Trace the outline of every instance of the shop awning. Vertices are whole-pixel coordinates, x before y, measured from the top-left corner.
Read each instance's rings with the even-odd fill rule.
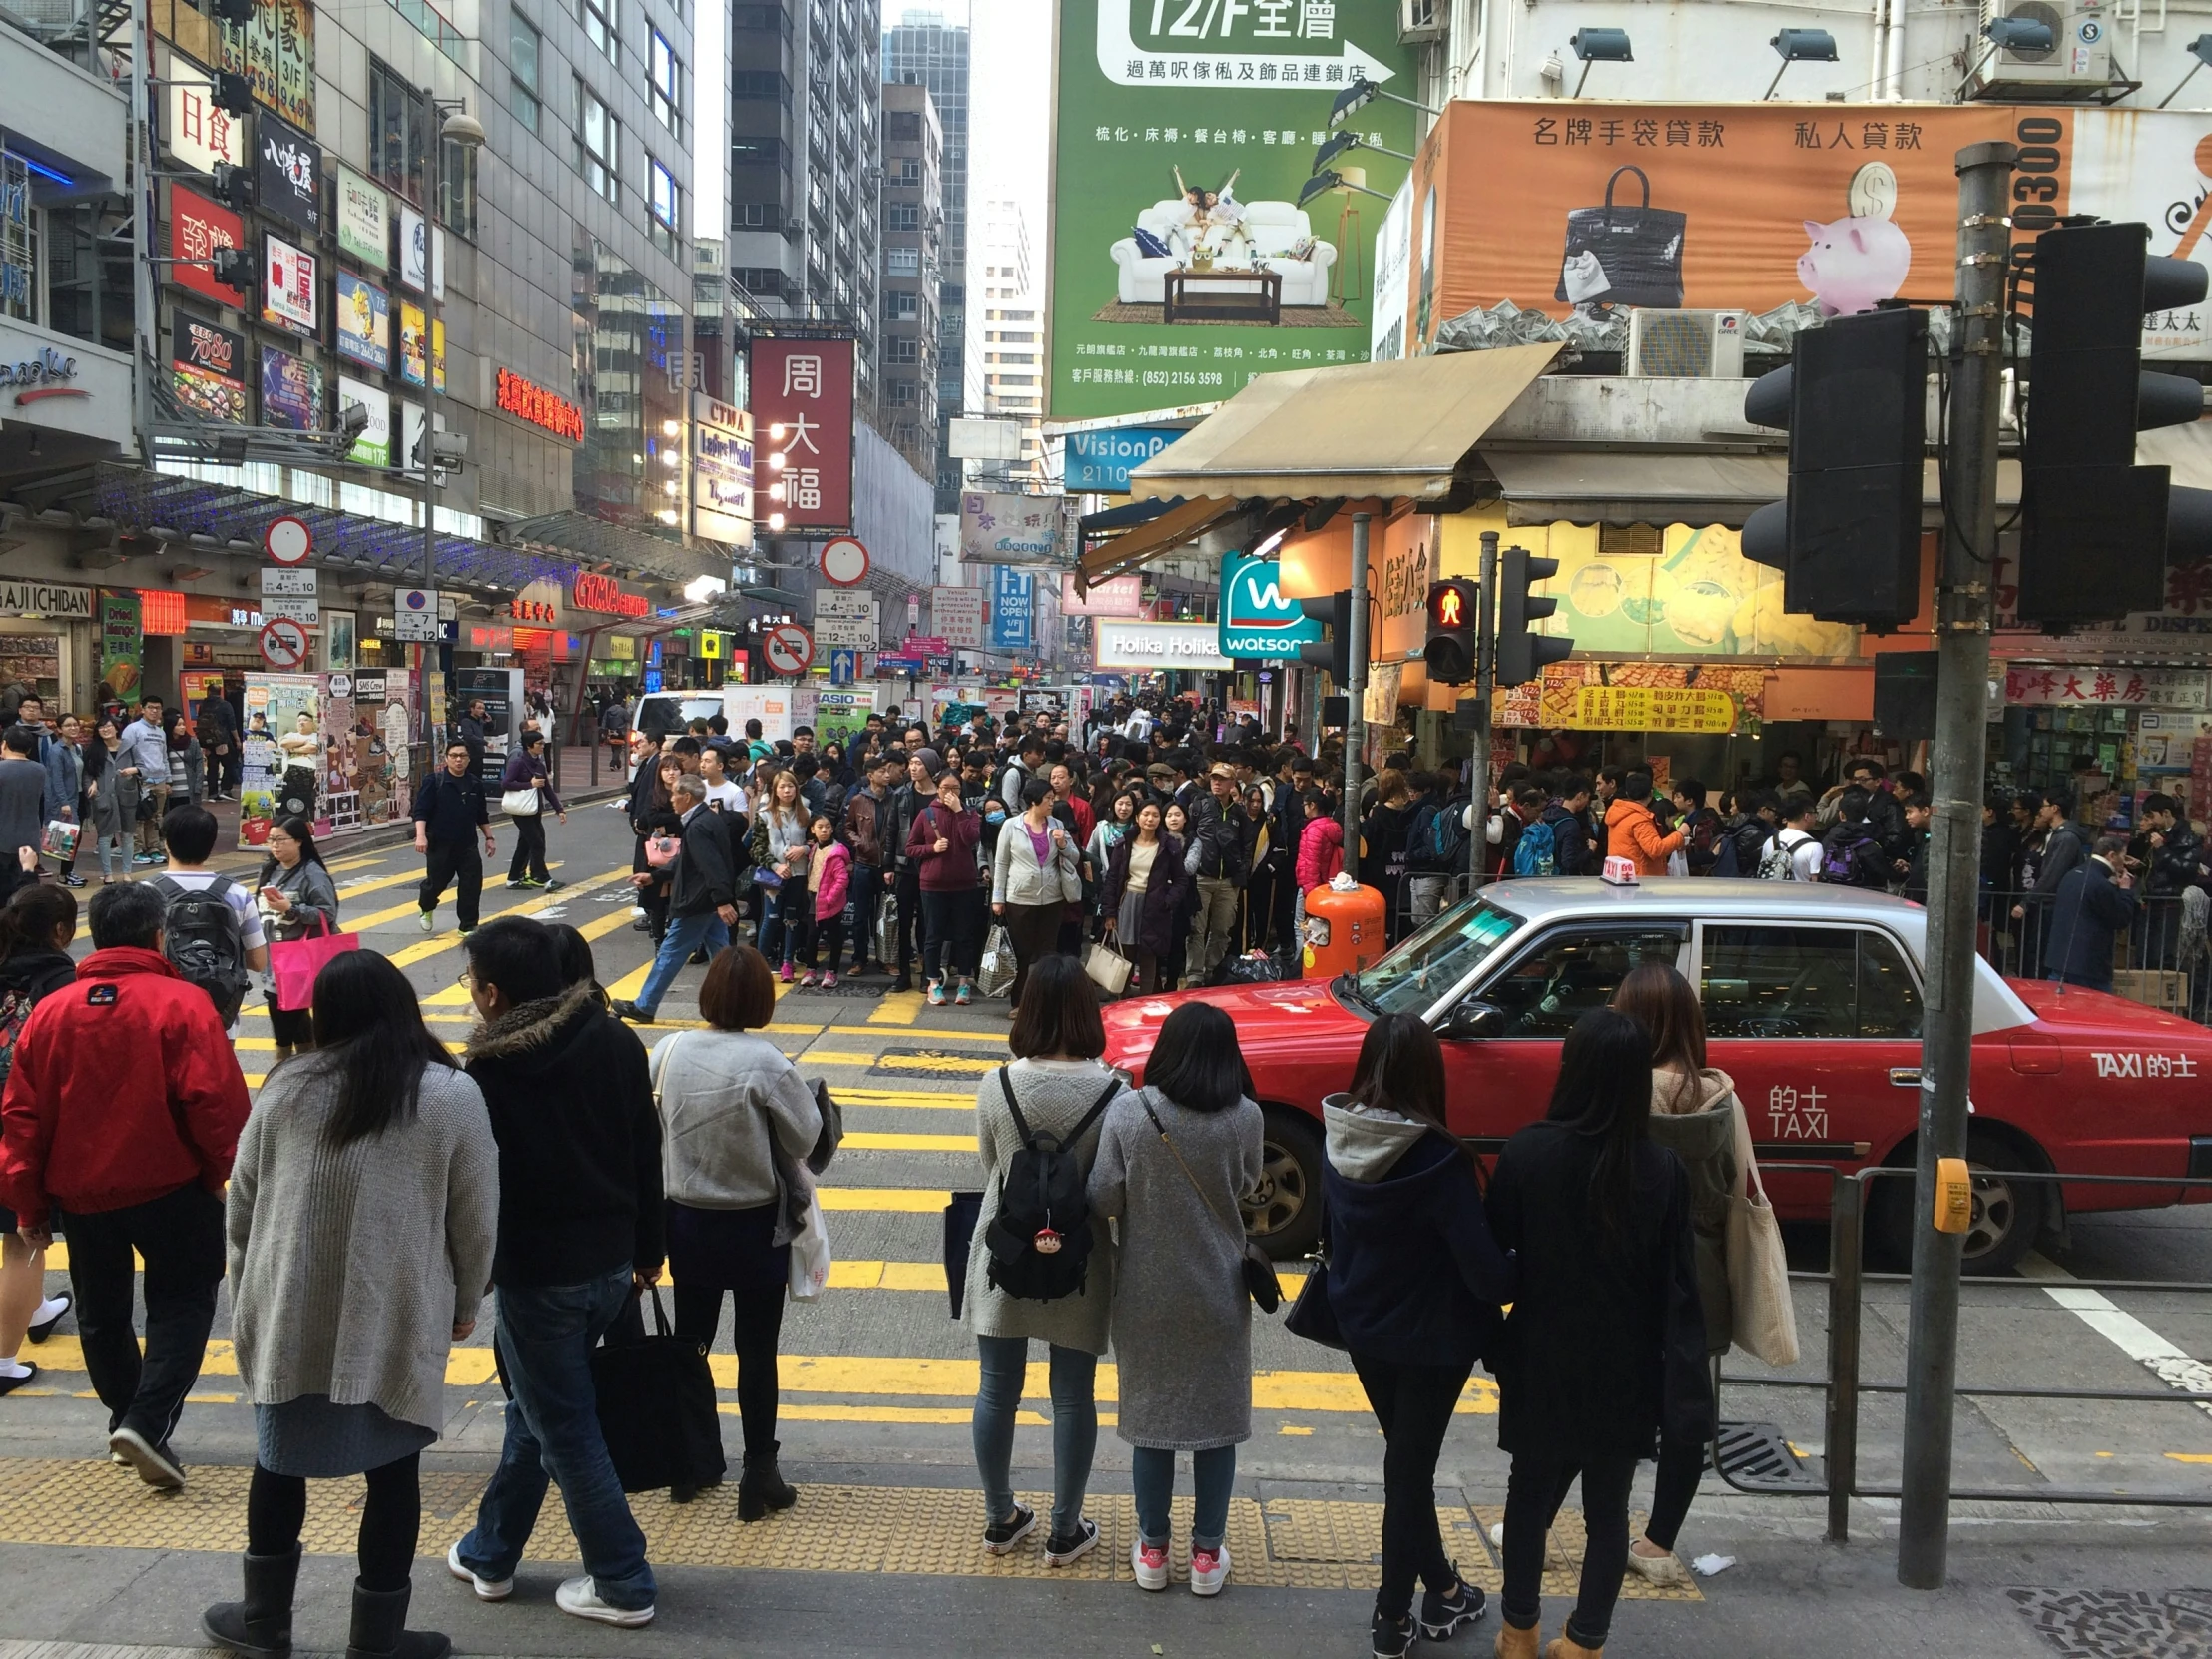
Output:
[[[1268,373],[1256,377],[1214,414],[1130,474],[1133,497],[1430,498],[1448,493],[1457,467],[1509,405],[1549,366],[1561,346],[1554,342],[1385,362]]]
[[[1752,511],[1788,495],[1788,462],[1786,456],[1604,451],[1513,451],[1485,449],[1480,459],[1497,482],[1510,525],[1540,525],[1559,521],[1616,525],[1685,523],[1741,526]],[[1931,457],[1924,468],[1924,520],[1932,529],[1941,522],[1936,462]],[[2019,463],[2007,458],[1999,463],[1998,502],[2007,507],[2018,502]],[[2203,462],[2208,481],[2212,483],[2212,445],[2206,445]]]
[[[1193,541],[1224,519],[1240,512],[1238,499],[1198,499],[1183,502],[1084,555],[1076,567],[1077,592],[1086,594],[1092,586],[1164,556]]]

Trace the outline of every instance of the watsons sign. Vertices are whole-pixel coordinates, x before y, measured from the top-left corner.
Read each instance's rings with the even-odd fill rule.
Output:
[[[1281,658],[1295,656],[1299,646],[1322,639],[1323,625],[1305,617],[1297,602],[1282,598],[1279,587],[1280,563],[1274,558],[1231,554],[1223,560],[1219,610],[1219,643],[1221,654],[1231,658]]]

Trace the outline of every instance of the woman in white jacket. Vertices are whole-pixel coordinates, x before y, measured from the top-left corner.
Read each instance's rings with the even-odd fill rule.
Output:
[[[1051,815],[1053,792],[1045,779],[1031,778],[1021,787],[1022,814],[999,830],[992,886],[992,908],[1007,928],[1017,956],[1017,974],[1011,991],[1009,1014],[1017,1012],[1034,963],[1054,950],[1067,905],[1081,901],[1082,887],[1077,848],[1072,835]]]

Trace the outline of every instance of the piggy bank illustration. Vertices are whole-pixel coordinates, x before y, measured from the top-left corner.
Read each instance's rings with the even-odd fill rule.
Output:
[[[1860,313],[1898,294],[1905,283],[1912,260],[1911,243],[1901,228],[1887,218],[1853,216],[1827,224],[1803,222],[1812,245],[1798,260],[1798,274],[1826,315]]]

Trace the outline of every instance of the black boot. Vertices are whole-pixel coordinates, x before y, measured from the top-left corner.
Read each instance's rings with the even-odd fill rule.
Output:
[[[745,1522],[759,1521],[771,1510],[785,1510],[796,1504],[797,1492],[781,1477],[777,1464],[777,1453],[781,1442],[775,1442],[764,1456],[745,1455],[739,1491],[739,1518]]]
[[[291,1653],[291,1625],[294,1591],[301,1558],[301,1547],[296,1545],[287,1553],[276,1555],[246,1554],[243,1558],[244,1600],[212,1605],[203,1613],[202,1630],[212,1643],[252,1659],[282,1659]]]
[[[392,1591],[370,1591],[357,1577],[353,1587],[351,1621],[345,1659],[446,1659],[452,1650],[449,1638],[441,1633],[409,1631],[404,1628],[411,1595],[411,1584]]]

